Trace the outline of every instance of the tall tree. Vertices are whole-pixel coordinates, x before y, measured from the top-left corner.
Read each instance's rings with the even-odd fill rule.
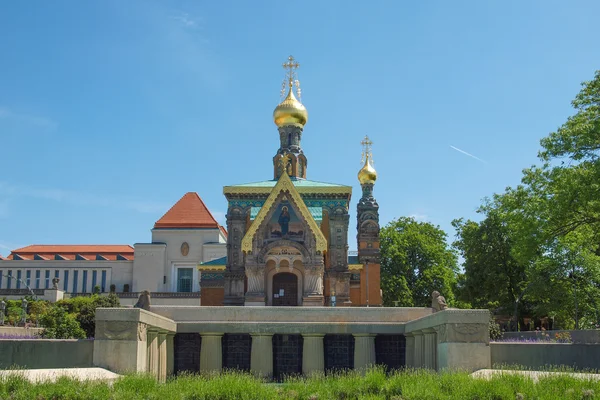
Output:
[[[527,267],[528,284],[524,289],[525,295],[535,306],[534,312],[538,315],[556,315],[562,320],[563,326],[573,325],[578,327],[581,319],[589,327],[598,322],[595,300],[600,292],[600,70],[592,80],[584,83],[581,91],[572,103],[576,111],[558,130],[541,140],[542,149],[539,154],[542,164],[524,170],[521,185],[507,190],[482,207],[482,212],[495,212],[510,229],[513,240],[512,256]]]
[[[524,264],[517,261],[512,255],[512,241],[507,227],[495,213],[489,213],[484,220],[478,223],[470,220],[456,219],[452,223],[457,232],[457,238],[453,245],[460,253],[464,261],[463,266],[464,272],[460,288],[455,294],[458,299],[471,304],[474,308],[503,309],[505,313],[512,314],[513,309],[525,287],[527,278]]]
[[[431,306],[431,293],[437,289],[446,299],[450,305],[454,300],[453,288],[456,282],[457,264],[457,258],[455,253],[446,242],[447,234],[438,227],[428,222],[419,222],[412,218],[403,217],[391,222],[380,231],[381,260],[381,285],[383,293],[383,302],[385,306],[394,306],[396,301],[399,306]]]

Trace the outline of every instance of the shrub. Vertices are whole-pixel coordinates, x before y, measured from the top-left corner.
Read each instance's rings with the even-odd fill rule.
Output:
[[[80,339],[85,338],[86,334],[79,324],[75,317],[67,312],[63,307],[57,306],[50,308],[50,310],[41,316],[40,320],[44,329],[41,336],[45,338],[62,339],[72,339],[70,338]]]
[[[116,286],[115,284],[111,284],[110,287],[110,293],[115,293],[116,291]]]
[[[499,324],[497,323],[496,322],[492,313],[490,313],[489,326],[489,330],[490,340],[499,340],[501,339],[503,335]]]
[[[94,286],[93,291],[94,294],[100,294],[101,292],[101,287],[99,285],[95,285],[97,286]]]
[[[130,285],[128,284],[124,284],[123,291],[123,292],[127,293],[130,292]]]

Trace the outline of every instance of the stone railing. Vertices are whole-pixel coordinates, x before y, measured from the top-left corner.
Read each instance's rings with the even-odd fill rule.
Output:
[[[38,296],[43,296],[44,294],[44,289],[34,289],[30,290],[25,288],[26,289],[0,289],[0,297],[9,296],[30,296],[32,293]]]
[[[443,311],[409,322],[405,326],[406,348],[406,367],[440,370],[448,368],[474,370],[491,367],[491,362],[489,342],[489,312],[485,310],[456,310],[452,309]]]
[[[174,345],[173,340],[176,329],[176,325],[172,320],[138,308],[97,308],[96,313],[96,326],[94,346],[94,365],[117,372],[146,372],[152,374],[160,381],[164,381],[168,375],[172,375],[174,364]]]
[[[151,292],[150,296],[153,298],[200,298],[202,293],[198,292]],[[140,292],[120,292],[115,294],[120,298],[137,298],[140,296]]]

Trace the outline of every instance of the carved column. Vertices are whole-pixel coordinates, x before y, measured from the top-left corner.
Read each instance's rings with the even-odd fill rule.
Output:
[[[245,230],[245,210],[237,207],[233,207],[228,210],[227,217],[228,236],[227,243],[227,270],[224,276],[224,305],[232,305],[239,306],[244,305],[244,280],[245,276],[244,269],[244,257],[241,247],[241,243]]]
[[[221,372],[222,368],[222,339],[223,333],[202,333],[202,337],[200,359],[200,371],[205,373],[208,372]]]
[[[252,264],[247,264],[245,269],[248,285],[248,289],[245,295],[245,306],[265,306],[265,269],[264,265]]]
[[[423,332],[419,331],[414,331],[416,332],[412,332],[414,336],[414,351],[413,362],[415,368],[423,368],[424,365],[423,360],[423,341],[424,337]]]
[[[322,262],[321,263],[304,267],[304,283],[303,302],[303,306],[324,306],[323,285],[324,266]]]
[[[376,361],[375,344],[375,334],[354,334],[355,341],[354,362],[354,368],[357,370],[362,370],[366,369],[369,365],[375,365]]]
[[[302,334],[303,338],[303,347],[302,370],[303,374],[306,376],[316,373],[320,373],[324,372],[324,343],[323,345],[324,334]]]
[[[405,333],[406,344],[405,351],[405,366],[408,368],[415,367],[414,363],[415,343],[415,338],[413,334],[411,333]]]
[[[252,340],[251,349],[251,372],[258,376],[269,378],[273,375],[273,345],[272,340],[273,334],[269,333],[251,333]]]
[[[158,377],[157,372],[158,374],[158,331],[153,329],[149,328],[147,332],[147,368],[147,372],[156,377]]]
[[[348,272],[340,272],[330,271],[329,273],[330,291],[336,294],[336,302],[338,307],[343,306],[348,306],[351,304],[350,299],[350,278],[351,274]]]
[[[424,349],[423,356],[423,364],[425,368],[436,370],[436,360],[437,346],[436,335],[435,330],[431,328],[423,329],[423,345]]]
[[[169,376],[173,375],[174,371],[174,333],[167,333],[166,344],[167,348],[166,363],[166,372],[167,376]]]
[[[157,375],[159,382],[165,382],[167,375],[167,331],[159,331],[158,336],[157,342],[158,350],[157,354],[158,362]]]

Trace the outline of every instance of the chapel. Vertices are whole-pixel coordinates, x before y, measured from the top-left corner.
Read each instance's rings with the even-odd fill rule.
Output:
[[[372,163],[371,142],[367,136],[362,142],[364,164],[357,175],[363,192],[357,206],[357,255],[348,255],[349,212],[352,190],[351,186],[308,179],[308,161],[301,144],[305,126],[308,121],[308,112],[300,100],[300,86],[297,74],[299,65],[291,55],[283,66],[286,71],[282,94],[287,94],[273,112],[273,119],[278,131],[278,147],[272,160],[273,168],[273,179],[225,186],[223,191],[228,203],[226,257],[200,264],[203,305],[258,306],[381,306],[379,254],[379,207],[372,194],[377,175]],[[211,286],[211,279],[222,279],[223,288]]]

